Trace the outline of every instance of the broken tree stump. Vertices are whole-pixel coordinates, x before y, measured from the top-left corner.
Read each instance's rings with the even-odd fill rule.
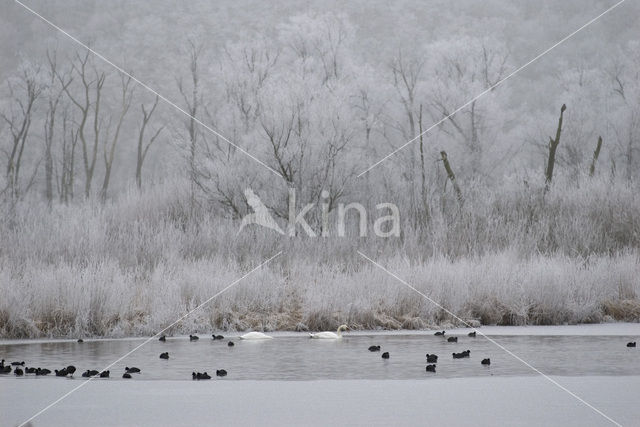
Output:
[[[599,135],[596,148],[594,152],[592,160],[589,171],[589,175],[591,178],[594,174],[595,170],[595,165],[598,159],[600,152],[602,144],[602,137],[600,136]]]
[[[561,130],[562,130],[563,114],[566,109],[566,105],[563,104],[560,111],[560,115],[555,139],[549,138],[549,154],[547,166],[545,173],[546,186],[547,188],[552,181],[556,155],[556,151],[558,146],[560,142]]]
[[[459,201],[462,204],[464,200],[461,190],[458,184],[454,173],[449,163],[447,154],[445,151],[441,151],[441,158],[443,162],[445,170],[447,174],[449,179],[452,183],[454,190]]]

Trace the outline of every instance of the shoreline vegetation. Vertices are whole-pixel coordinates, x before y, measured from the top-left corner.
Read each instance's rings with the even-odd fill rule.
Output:
[[[550,191],[530,189],[523,184],[510,184],[497,192],[478,186],[452,219],[446,210],[433,205],[430,225],[415,227],[405,215],[400,238],[357,237],[357,214],[345,238],[289,238],[253,225],[238,233],[239,222],[208,212],[204,204],[191,210],[187,194],[178,182],[159,185],[141,195],[134,190],[106,205],[99,202],[44,210],[40,201],[27,199],[13,206],[12,215],[2,215],[0,257],[0,338],[148,336],[162,329],[282,249],[283,255],[237,284],[167,333],[174,334],[220,330],[233,331],[256,330],[332,330],[344,322],[352,329],[423,329],[464,325],[404,285],[356,254],[358,249],[472,325],[541,325],[623,321],[640,322],[640,235],[640,198],[632,185],[609,186],[605,179],[586,180],[579,187],[559,180]]]

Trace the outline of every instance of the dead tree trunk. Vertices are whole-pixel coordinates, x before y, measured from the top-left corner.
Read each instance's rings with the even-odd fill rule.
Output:
[[[131,104],[133,94],[133,90],[129,87],[132,81],[130,77],[126,78],[122,75],[121,82],[121,111],[116,124],[114,135],[110,143],[105,140],[103,156],[105,168],[105,172],[101,192],[101,199],[103,203],[106,199],[114,160],[115,153],[119,138],[120,131],[124,120]]]
[[[22,164],[23,155],[30,139],[29,136],[30,127],[33,119],[35,104],[42,92],[42,87],[38,82],[35,76],[25,70],[22,75],[19,89],[24,90],[24,94],[17,93],[13,86],[9,84],[9,90],[12,103],[20,108],[12,108],[10,114],[0,113],[0,117],[8,124],[10,135],[10,148],[6,151],[7,159],[6,173],[7,183],[7,188],[10,192],[12,200],[16,200],[21,194],[23,190],[20,185],[20,171]],[[33,176],[25,190],[28,189],[33,181]],[[37,165],[34,173],[34,177],[37,170]]]
[[[92,151],[87,155],[88,150],[85,141],[82,141],[83,145],[83,158],[85,166],[85,197],[90,198],[92,182],[94,177],[100,138],[101,128],[100,112],[102,91],[106,77],[107,76],[103,73],[98,74],[96,70],[96,83],[95,90],[96,96],[94,105],[93,124],[93,131],[94,135],[93,145],[91,148]],[[88,155],[91,156],[88,160]]]
[[[47,203],[51,206],[53,199],[53,172],[54,168],[53,153],[54,135],[56,120],[57,109],[63,94],[72,81],[71,77],[61,78],[61,87],[55,90],[56,80],[56,76],[58,76],[56,51],[47,52],[47,57],[49,65],[49,81],[50,89],[48,95],[48,109],[45,115],[44,130],[45,154],[45,187]]]
[[[76,53],[76,63],[72,66],[74,71],[81,83],[80,89],[82,96],[75,96],[68,87],[65,89],[65,93],[82,114],[78,125],[78,137],[80,141],[82,150],[82,157],[85,174],[85,197],[89,198],[91,191],[91,187],[95,169],[97,155],[101,129],[100,111],[102,91],[106,77],[105,73],[100,73],[94,68],[95,79],[89,80],[89,71],[86,69],[89,61],[89,52],[83,57]],[[86,128],[90,119],[91,108],[93,108],[93,146],[90,146],[86,133]],[[93,101],[90,94],[93,88],[95,91],[95,98]],[[58,76],[61,83],[63,83],[63,76]]]
[[[462,204],[464,200],[461,190],[456,180],[456,178],[448,160],[447,154],[445,151],[441,151],[441,160],[443,161],[444,167],[447,173],[448,177],[452,184],[457,197],[458,201]]]
[[[141,190],[142,184],[142,169],[145,158],[149,149],[163,129],[161,126],[153,135],[145,145],[144,139],[144,135],[146,127],[158,104],[159,98],[156,96],[153,106],[149,111],[146,110],[144,104],[141,104],[141,108],[143,116],[139,132],[137,148],[136,175],[135,174],[137,188]]]
[[[549,154],[547,166],[545,174],[546,182],[546,189],[552,181],[556,155],[556,151],[558,146],[560,142],[561,130],[562,130],[563,114],[566,109],[566,105],[563,104],[560,111],[560,115],[555,139],[549,138]]]
[[[420,104],[419,115],[419,149],[420,153],[421,173],[421,196],[423,208],[424,221],[427,225],[430,221],[430,215],[429,206],[427,201],[426,182],[425,164],[424,157],[423,135],[422,118],[422,104]]]
[[[189,52],[190,59],[189,64],[192,89],[191,94],[188,94],[188,89],[183,85],[182,78],[177,81],[179,90],[183,98],[189,118],[185,123],[185,126],[189,136],[189,142],[187,159],[188,161],[188,170],[190,185],[190,208],[192,212],[195,204],[195,196],[197,176],[196,164],[198,128],[196,119],[202,99],[199,89],[199,78],[200,80],[198,60],[202,47],[197,45],[194,41],[189,40],[190,47]]]
[[[68,126],[69,121],[66,110],[63,116],[62,138],[61,149],[61,155],[62,159],[61,164],[60,189],[60,201],[66,205],[74,196],[75,159],[75,152],[78,140],[79,130],[68,129]]]
[[[590,167],[589,171],[589,175],[591,178],[594,174],[595,170],[595,165],[598,159],[600,152],[602,144],[602,138],[600,135],[598,138],[597,144]]]

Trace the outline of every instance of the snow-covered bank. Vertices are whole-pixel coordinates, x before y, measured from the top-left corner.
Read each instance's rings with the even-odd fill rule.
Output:
[[[477,329],[486,335],[516,335],[539,336],[613,336],[640,335],[640,323],[622,323],[613,323],[570,325],[530,326],[484,326]],[[448,335],[465,334],[472,330],[468,328],[460,328],[447,331]]]
[[[298,381],[290,382],[268,381],[131,381],[91,382],[34,420],[33,426],[148,426],[201,425],[382,425],[513,426],[600,426],[610,424],[606,419],[542,377],[478,378],[441,379],[434,377],[423,380],[405,381]],[[640,415],[637,398],[640,394],[640,377],[555,377],[557,381],[622,425],[637,425]],[[11,426],[23,421],[70,389],[78,385],[78,381],[15,381],[0,378],[0,425]]]

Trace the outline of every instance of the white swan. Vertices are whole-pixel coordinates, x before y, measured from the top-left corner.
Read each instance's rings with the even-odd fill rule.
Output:
[[[250,332],[248,333],[243,335],[239,337],[240,339],[245,340],[257,340],[270,339],[274,338],[270,336],[260,332]]]
[[[341,332],[346,330],[348,329],[347,325],[343,325],[339,326],[336,332],[330,332],[328,331],[316,333],[310,333],[310,338],[317,339],[338,339],[342,338],[342,336]]]

